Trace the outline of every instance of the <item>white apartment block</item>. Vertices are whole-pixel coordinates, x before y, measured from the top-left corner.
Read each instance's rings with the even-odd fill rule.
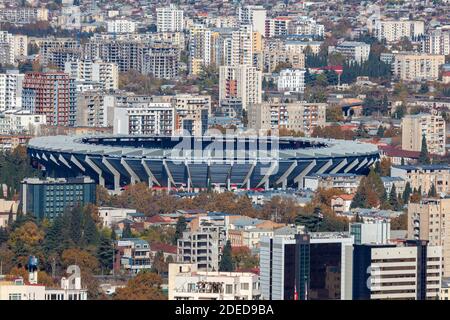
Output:
[[[243,25],[236,31],[232,31],[231,44],[231,57],[230,66],[243,65],[254,66],[254,35],[253,29],[251,25]]]
[[[22,85],[24,77],[24,74],[20,74],[18,70],[8,70],[6,73],[0,74],[0,112],[3,112],[7,110],[17,110],[21,108],[22,104]]]
[[[262,102],[262,72],[253,67],[246,65],[238,65],[233,67],[229,66],[221,66],[219,70],[219,99],[221,100],[233,98],[238,98],[242,100],[242,109],[247,110],[248,106],[252,104],[257,104]]]
[[[264,102],[260,104],[251,104],[248,109],[248,127],[257,131],[261,130],[265,131],[284,128],[290,130],[302,132],[309,136],[311,135],[315,127],[320,127],[325,125],[326,119],[326,103],[315,103],[297,102],[285,103],[277,101],[271,102]]]
[[[220,243],[221,241],[219,232],[210,230],[207,228],[200,228],[195,231],[184,231],[182,238],[178,239],[177,248],[177,262],[182,263],[188,263],[195,264],[197,269],[201,271],[205,271],[209,272],[214,271],[218,271],[220,255]]]
[[[157,19],[157,28],[158,32],[179,32],[183,31],[184,27],[184,15],[183,10],[178,10],[175,4],[171,4],[167,7],[158,8],[156,9]]]
[[[107,21],[107,32],[110,33],[134,33],[136,30],[136,23],[132,21],[122,19],[118,19],[118,20]]]
[[[122,108],[114,108],[114,117],[113,134],[139,135],[172,135],[174,131],[174,107],[169,103],[155,103],[151,102],[149,103],[134,107]]]
[[[286,91],[291,92],[304,93],[305,85],[305,69],[285,69],[280,71],[278,78],[278,82],[277,85],[278,91]]]
[[[262,35],[264,35],[265,31],[266,11],[263,6],[257,5],[249,5],[245,6],[240,6],[238,10],[238,20],[241,25],[252,25],[254,31],[258,32]]]
[[[409,39],[413,39],[418,37],[424,34],[424,21],[402,20],[375,20],[374,24],[371,26],[373,34],[380,40],[385,40],[388,42],[393,42],[398,41],[405,37]]]
[[[265,26],[265,38],[284,36],[290,33],[290,31],[289,33],[291,27],[292,21],[290,18],[286,17],[278,17],[270,19],[266,19]]]
[[[295,34],[304,35],[316,36],[323,37],[324,33],[324,25],[320,24],[319,24],[313,19],[312,19],[305,16],[303,17],[299,17],[296,22],[296,24],[294,30],[295,30]]]
[[[438,80],[440,67],[445,63],[445,56],[441,55],[413,52],[402,52],[394,55],[394,59],[392,67],[394,76],[401,80],[406,81]]]
[[[28,134],[35,135],[39,133],[39,127],[46,124],[46,116],[44,115],[33,114],[27,110],[10,110],[0,114],[0,134],[4,135],[15,134]]]
[[[424,288],[426,288],[425,299],[436,299],[439,295],[441,279],[441,270],[442,248],[439,246],[426,246],[426,260],[419,254],[420,246],[405,246],[391,247],[387,246],[385,247],[372,248],[371,253],[371,262],[369,271],[370,275],[369,281],[370,285],[370,299],[379,300],[417,300],[419,294],[420,282],[424,281]],[[424,268],[425,278],[420,271]]]
[[[446,125],[444,119],[439,115],[426,114],[422,113],[415,115],[406,115],[402,120],[401,126],[402,128],[402,149],[410,151],[421,151],[423,136],[424,134],[427,145],[428,153],[439,155],[446,155]]]
[[[337,52],[342,54],[347,60],[360,64],[368,60],[370,52],[370,45],[362,42],[344,41],[333,48],[331,51]]]
[[[239,272],[197,271],[197,264],[183,263],[169,263],[168,293],[168,300],[259,300],[261,295],[259,285],[259,278],[257,274],[246,272]]]
[[[425,37],[422,41],[422,48],[423,52],[433,54],[446,55],[450,55],[450,30],[445,30],[437,29],[439,30],[434,30],[429,33]]]
[[[118,89],[119,73],[117,64],[108,62],[104,62],[100,60],[93,61],[89,60],[79,60],[75,61],[69,61],[65,63],[65,72],[78,81],[95,82],[100,83],[106,91]]]

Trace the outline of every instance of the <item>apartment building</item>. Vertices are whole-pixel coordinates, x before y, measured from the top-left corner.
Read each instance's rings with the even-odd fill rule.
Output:
[[[95,91],[85,91],[77,93],[76,122],[75,120],[76,126],[85,127],[108,127],[113,121],[112,117],[113,113],[112,108],[108,108],[104,100],[104,91],[93,90]]]
[[[259,34],[264,35],[265,33],[265,26],[267,13],[263,6],[257,5],[248,5],[246,6],[240,6],[238,9],[238,22],[242,25],[251,25],[254,31],[258,32]]]
[[[414,52],[402,52],[394,54],[394,60],[392,65],[393,75],[397,78],[404,81],[438,80],[440,68],[445,62],[445,56],[443,55]]]
[[[46,116],[47,124],[59,126],[73,126],[75,122],[76,96],[74,79],[70,79],[68,74],[61,72],[32,72],[25,75],[23,82],[22,105],[23,109],[31,111],[32,113]]]
[[[236,272],[198,271],[197,264],[185,263],[169,263],[168,296],[168,300],[260,300],[261,292],[260,292],[258,276],[257,274],[246,272]]]
[[[230,50],[231,60],[226,59],[226,65],[231,66],[244,65],[257,67],[259,68],[260,63],[257,61],[262,61],[262,38],[260,33],[254,31],[252,25],[241,25],[238,30],[232,32],[231,37],[231,46]]]
[[[278,91],[283,91],[300,93],[304,93],[305,87],[305,69],[285,69],[280,71],[277,84]]]
[[[46,115],[41,115],[33,114],[29,111],[25,110],[8,110],[1,114],[0,115],[0,134],[4,135],[13,134],[24,134],[37,135],[40,131],[40,126],[46,124]]]
[[[182,238],[178,239],[177,248],[177,262],[182,263],[190,263],[196,265],[197,270],[211,272],[218,271],[221,251],[221,235],[218,228],[210,228],[201,226],[194,231],[184,231]]]
[[[429,245],[426,240],[407,240],[402,244],[398,245],[383,245],[369,244],[355,245],[353,253],[353,300],[433,300],[438,298],[441,280],[442,247]]]
[[[201,71],[203,67],[209,66],[212,62],[212,57],[213,55],[212,50],[214,49],[212,43],[212,31],[208,28],[201,24],[197,24],[189,29],[189,46],[190,62],[189,69],[190,73],[194,75],[198,75]]]
[[[81,58],[82,53],[80,43],[76,40],[72,38],[52,38],[48,37],[50,38],[34,39],[33,42],[39,46],[39,52],[41,59],[42,64],[47,65],[51,64],[59,68],[60,71],[64,70],[64,65],[66,61],[76,60]]]
[[[344,41],[334,47],[330,47],[329,50],[332,52],[336,52],[341,54],[350,62],[361,64],[369,59],[370,49],[370,45],[363,42]]]
[[[179,32],[183,31],[184,27],[184,15],[183,10],[178,9],[175,4],[171,4],[167,7],[161,7],[156,9],[157,27],[158,32]]]
[[[422,41],[422,51],[426,53],[432,54],[443,55],[450,55],[450,30],[437,29],[432,31],[425,35],[424,39]]]
[[[257,104],[250,104],[248,108],[248,127],[255,130],[271,130],[284,128],[290,130],[302,132],[309,136],[310,136],[314,128],[317,127],[324,126],[326,121],[326,115],[325,117],[327,103],[306,103],[301,101],[285,103],[274,99],[272,102],[265,102]]]
[[[350,233],[354,238],[354,245],[369,244],[388,244],[391,237],[390,233],[391,229],[390,221],[374,221],[372,222],[353,222],[349,224]]]
[[[76,61],[69,61],[65,63],[64,73],[68,73],[70,77],[75,79],[80,82],[95,82],[101,84],[103,89],[106,91],[114,90],[118,89],[119,75],[118,65],[114,63],[104,62],[100,60],[78,60]]]
[[[424,135],[427,145],[427,149],[429,153],[439,155],[446,155],[446,124],[442,116],[438,115],[421,113],[416,115],[407,115],[403,118],[401,123],[402,133],[402,149],[409,151],[421,151],[423,137]]]
[[[141,47],[138,51],[138,61],[139,65],[138,70],[142,73],[151,75],[156,78],[165,79],[172,79],[177,77],[179,73],[179,65],[180,53],[179,48],[171,45],[163,44],[155,44],[148,47]]]
[[[296,18],[294,30],[295,30],[295,34],[302,35],[307,35],[312,36],[323,37],[324,33],[324,25],[322,24],[318,24],[315,20],[310,18],[306,16]]]
[[[158,103],[150,102],[148,103],[131,107],[121,108],[118,107],[114,108],[114,118],[113,130],[114,134],[141,135],[172,135],[175,128],[175,124],[174,120],[175,116],[175,112],[171,103]]]
[[[136,238],[123,238],[119,240],[118,239],[116,248],[117,252],[118,259],[114,260],[118,262],[114,266],[117,270],[117,264],[121,263],[120,264],[120,269],[124,270],[129,273],[136,274],[143,270],[149,270],[152,266],[151,261],[150,246],[148,242],[144,240]]]
[[[408,238],[413,239],[423,239],[429,241],[430,246],[438,246],[442,247],[442,277],[450,277],[450,209],[450,198],[426,198],[417,203],[408,203],[408,221],[407,225],[408,229]]]
[[[392,166],[391,171],[391,176],[401,178],[407,182],[409,182],[412,189],[421,190],[423,194],[427,194],[434,185],[438,194],[441,193],[450,193],[450,166],[444,164],[440,165],[436,164],[437,165],[406,165],[404,166],[400,165]]]
[[[107,32],[110,33],[134,33],[136,30],[136,24],[135,22],[123,19],[116,19],[118,20],[107,21],[106,25],[107,27]]]
[[[16,65],[16,59],[27,56],[28,52],[28,39],[26,35],[14,35],[6,31],[0,31],[0,63],[7,65]]]
[[[242,107],[245,111],[252,104],[257,104],[262,102],[262,72],[255,67],[244,65],[238,65],[236,66],[221,66],[219,69],[219,100],[234,98],[239,98],[242,102]]]
[[[175,130],[178,131],[187,132],[192,135],[197,136],[201,136],[208,130],[208,119],[211,112],[211,96],[180,94],[173,97],[172,101],[175,111]]]
[[[24,76],[24,74],[20,74],[18,70],[7,70],[6,73],[0,73],[0,112],[3,112],[7,110],[19,110],[22,106],[22,87]]]
[[[374,23],[369,25],[369,31],[371,31],[378,40],[385,40],[388,42],[393,42],[398,41],[405,37],[411,40],[415,39],[424,34],[424,22],[415,20],[382,20],[378,19],[374,21]]]
[[[48,21],[48,16],[49,10],[45,8],[29,7],[18,7],[16,8],[0,8],[0,20],[5,22],[23,24],[28,24],[33,23],[39,21]]]
[[[292,20],[291,18],[287,17],[276,17],[274,18],[266,19],[265,24],[265,37],[267,38],[284,36],[288,35],[291,28]]]
[[[308,175],[303,178],[303,184],[304,188],[314,191],[320,188],[328,190],[329,189],[340,189],[347,193],[355,193],[363,176],[349,173],[327,173],[325,174]]]

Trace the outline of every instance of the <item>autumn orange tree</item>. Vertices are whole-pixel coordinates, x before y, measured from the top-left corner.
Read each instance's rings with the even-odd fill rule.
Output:
[[[164,294],[161,287],[162,283],[162,280],[160,276],[156,274],[151,272],[141,271],[132,279],[128,281],[126,287],[117,289],[115,294],[113,298],[115,300],[165,300],[168,298]]]

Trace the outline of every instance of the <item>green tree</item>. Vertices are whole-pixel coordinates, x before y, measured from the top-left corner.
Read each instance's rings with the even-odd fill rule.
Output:
[[[223,271],[230,272],[234,271],[234,268],[232,256],[232,252],[231,243],[229,239],[223,249],[222,256],[219,265],[219,271]]]
[[[403,203],[407,204],[409,201],[410,197],[412,193],[412,189],[409,181],[408,181],[405,186],[405,188],[402,197]]]
[[[81,207],[77,205],[70,212],[70,237],[74,244],[78,246],[81,246],[82,236],[83,216],[82,209]]]
[[[431,197],[437,197],[437,192],[434,182],[431,186],[430,191],[429,189],[428,196]]]
[[[423,165],[427,165],[431,163],[430,157],[428,151],[427,144],[426,140],[425,135],[422,135],[422,145],[418,161],[419,161],[419,163]]]
[[[393,184],[389,195],[389,203],[393,210],[397,211],[401,210],[401,204],[400,204],[396,190],[395,184]]]
[[[131,229],[130,223],[126,223],[124,227],[124,229],[122,233],[122,238],[131,238],[133,237]]]
[[[102,270],[111,270],[113,266],[112,264],[114,251],[113,246],[112,240],[105,233],[101,233],[96,255]]]
[[[90,213],[86,211],[84,213],[84,226],[83,239],[83,243],[87,245],[97,245],[99,240],[99,233],[97,229],[96,225]]]
[[[187,225],[186,220],[183,216],[180,216],[177,221],[175,234],[174,237],[173,244],[177,244],[178,239],[182,238],[183,233],[186,229]]]

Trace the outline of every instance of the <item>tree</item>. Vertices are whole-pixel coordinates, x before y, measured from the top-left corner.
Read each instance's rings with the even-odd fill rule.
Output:
[[[236,267],[237,268],[248,269],[256,267],[259,265],[259,260],[257,256],[251,254],[251,250],[247,247],[241,246],[243,247],[233,247],[232,249],[232,253],[233,263]]]
[[[437,197],[437,191],[434,183],[433,182],[428,193],[428,196],[431,197]]]
[[[84,214],[84,223],[83,230],[84,228],[83,237],[83,243],[86,245],[97,245],[99,240],[99,234],[95,223],[91,215],[88,210],[85,210],[83,216]]]
[[[131,238],[133,237],[131,229],[130,223],[125,223],[124,229],[122,233],[122,238]]]
[[[427,143],[426,140],[425,135],[422,135],[422,145],[418,161],[419,161],[419,163],[423,165],[427,165],[431,163],[427,147]]]
[[[81,245],[82,237],[82,228],[83,224],[82,222],[83,218],[82,209],[81,207],[77,205],[71,210],[70,211],[70,237],[74,244],[78,246]]]
[[[126,287],[117,289],[116,293],[113,298],[115,300],[166,300],[167,298],[164,294],[161,287],[162,283],[162,280],[160,276],[154,273],[149,272],[141,271],[135,277],[128,281]]]
[[[404,214],[401,214],[397,217],[392,218],[391,221],[391,229],[394,230],[406,230],[407,228],[407,220],[408,216],[407,213],[402,213]]]
[[[113,246],[113,244],[110,238],[105,233],[101,233],[100,239],[96,254],[99,263],[102,270],[111,270],[113,266],[112,264],[114,251]]]
[[[176,228],[176,230],[173,243],[176,245],[178,240],[178,239],[182,238],[183,232],[186,230],[187,224],[185,219],[184,216],[180,216],[177,221]]]
[[[402,197],[403,203],[407,204],[409,201],[412,191],[411,186],[409,181],[407,182],[406,183],[405,188]]]
[[[232,251],[231,244],[230,240],[228,240],[225,245],[223,250],[221,259],[219,265],[219,271],[231,272],[234,271],[234,268],[232,256]]]
[[[158,251],[155,255],[154,259],[153,257],[152,267],[151,271],[159,275],[163,273],[168,271],[168,265],[165,261],[163,252],[162,251]]]
[[[400,204],[396,190],[395,184],[393,184],[389,195],[389,203],[393,210],[397,211],[401,210],[401,204]]]

